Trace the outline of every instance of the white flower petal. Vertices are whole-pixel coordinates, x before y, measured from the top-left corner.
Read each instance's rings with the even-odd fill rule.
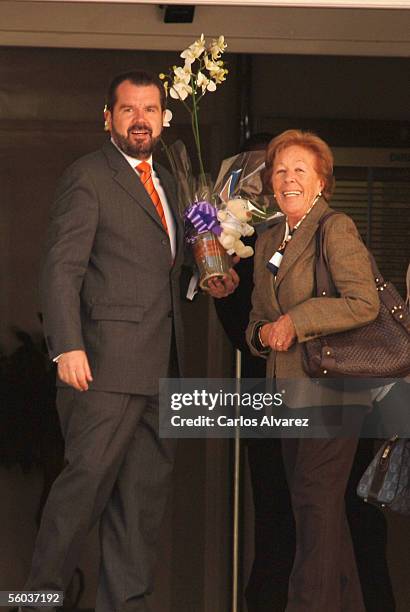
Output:
[[[185,64],[185,66],[183,67],[175,67],[174,70],[175,77],[174,78],[174,83],[183,82],[181,83],[189,84],[192,73],[189,65]]]
[[[180,99],[180,96],[179,96],[177,91],[173,85],[170,89],[170,96],[174,99]]]
[[[173,114],[171,110],[167,109],[165,109],[163,119],[163,127],[170,127],[170,121],[172,120]]]
[[[170,95],[175,99],[185,100],[188,95],[192,94],[192,88],[184,83],[180,82],[182,83],[174,83],[170,90]]]
[[[188,49],[183,52],[180,55],[181,58],[185,59],[185,66],[191,67],[189,66],[195,61],[195,57],[190,49]]]
[[[224,41],[224,36],[220,35],[218,39],[213,39],[209,50],[213,60],[215,60],[219,59],[220,55],[224,52],[227,46],[227,45]]]

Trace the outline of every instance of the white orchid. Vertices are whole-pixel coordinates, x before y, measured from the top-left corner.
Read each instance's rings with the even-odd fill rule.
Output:
[[[203,94],[206,90],[210,91],[214,91],[216,90],[216,86],[215,82],[206,77],[200,70],[197,75],[197,85],[200,89],[201,87]]]
[[[174,83],[183,83],[187,85],[189,84],[191,79],[192,73],[189,67],[188,66],[180,67],[174,66],[173,71],[174,69]]]
[[[217,61],[210,60],[209,57],[205,57],[204,61],[206,69],[208,70],[212,79],[216,82],[214,83],[219,84],[225,80],[225,75],[229,72],[224,68],[224,64],[221,60]]]
[[[177,82],[173,84],[170,88],[170,96],[175,99],[179,99],[183,101],[190,95],[192,95],[192,86],[188,85],[181,81],[182,82]]]
[[[228,72],[226,69],[221,68],[217,71],[212,73],[211,75],[214,80],[216,84],[221,84],[224,80],[225,82],[225,77]]]
[[[173,70],[174,72],[173,80],[172,80],[169,91],[172,98],[179,99],[183,101],[189,96],[187,95],[192,95],[192,88],[190,84],[192,76],[190,68],[186,66],[182,67],[174,66]]]
[[[205,183],[205,173],[202,158],[198,115],[199,111],[199,104],[206,92],[214,92],[218,85],[223,82],[228,71],[224,68],[224,63],[220,58],[227,46],[223,35],[214,40],[207,46],[203,33],[201,37],[184,50],[179,56],[186,61],[183,66],[173,66],[171,73],[166,75],[162,73],[158,76],[164,81],[165,92],[175,99],[179,99],[191,115],[191,122],[199,163],[201,177]],[[208,76],[204,71],[208,71]]]
[[[211,44],[209,51],[213,60],[215,60],[220,58],[221,54],[226,50],[227,45],[224,40],[224,36],[222,34],[218,39],[214,39]]]
[[[201,37],[192,44],[180,54],[181,58],[185,59],[185,65],[189,66],[193,63],[202,55],[205,50],[205,43],[204,34],[201,34]]]
[[[172,120],[173,114],[171,110],[167,109],[165,109],[163,117],[163,127],[170,127],[170,121]]]

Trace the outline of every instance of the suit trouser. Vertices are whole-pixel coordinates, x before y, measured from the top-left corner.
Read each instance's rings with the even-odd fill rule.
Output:
[[[358,442],[357,438],[341,437],[339,438],[311,439],[305,438],[297,439],[291,438],[282,440],[283,455],[289,483],[296,526],[296,555],[289,583],[288,605],[285,612],[361,612],[365,611],[345,509],[344,496]],[[359,406],[351,407],[351,421],[349,430],[356,429],[359,433],[364,417],[364,409]]]
[[[252,488],[254,507],[254,560],[245,593],[248,612],[283,612],[286,606],[288,590],[288,583],[293,563],[295,551],[295,528],[290,496],[283,463],[281,448],[281,439],[250,439],[246,441]]]
[[[158,397],[89,391],[81,393],[71,389],[58,389],[57,406],[65,442],[65,467],[54,483],[45,506],[34,552],[31,571],[25,589],[65,590],[77,565],[85,536],[100,518],[101,564],[97,597],[96,612],[144,612],[148,610],[146,596],[151,590],[157,538],[169,488],[175,448],[175,440],[158,439]]]

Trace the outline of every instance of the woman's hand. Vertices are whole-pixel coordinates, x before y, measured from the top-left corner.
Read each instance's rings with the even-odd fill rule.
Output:
[[[287,314],[281,316],[278,320],[272,323],[265,324],[261,329],[261,339],[263,344],[276,351],[287,351],[296,339],[296,331],[291,317]]]

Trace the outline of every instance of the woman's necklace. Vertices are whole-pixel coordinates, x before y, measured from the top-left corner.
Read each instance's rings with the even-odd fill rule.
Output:
[[[312,204],[305,213],[302,217],[295,225],[291,230],[286,216],[285,233],[284,238],[279,247],[275,252],[266,265],[268,269],[273,275],[275,279],[282,261],[284,252],[286,247],[288,243],[291,239],[294,233],[300,226],[303,221],[312,209],[321,196],[321,193],[319,193],[314,200]]]

